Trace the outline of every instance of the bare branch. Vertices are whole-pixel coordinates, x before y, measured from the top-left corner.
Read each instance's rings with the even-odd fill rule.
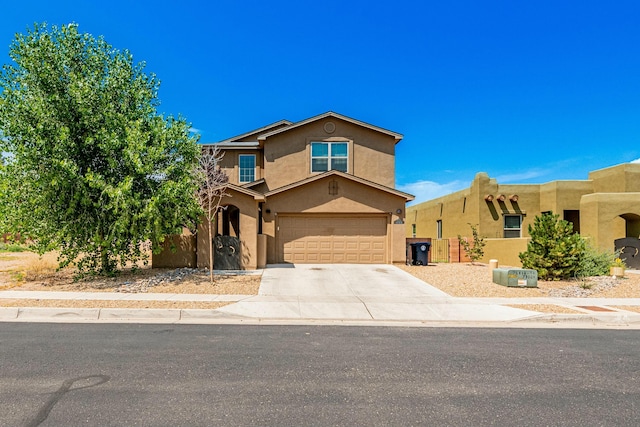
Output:
[[[228,176],[220,169],[220,163],[224,155],[217,146],[203,148],[199,164],[195,172],[199,185],[197,192],[197,198],[206,218],[208,222],[210,282],[213,282],[213,237],[212,233],[213,223],[217,215],[218,210],[224,197],[231,197],[226,191],[228,180]]]

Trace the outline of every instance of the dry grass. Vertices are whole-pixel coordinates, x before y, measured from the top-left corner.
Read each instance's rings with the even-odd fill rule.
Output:
[[[7,289],[20,286],[28,282],[41,280],[48,281],[55,281],[57,277],[66,276],[71,273],[68,271],[57,272],[57,254],[53,253],[48,253],[41,256],[31,252],[13,252],[0,254],[0,289]]]
[[[74,280],[75,272],[71,267],[56,272],[57,264],[57,253],[48,253],[41,257],[31,252],[5,253],[0,260],[0,290],[12,288],[21,290],[44,291],[79,291],[102,292],[120,292],[157,276],[173,271],[169,269],[155,269],[139,264],[135,270],[130,269],[124,270],[114,277],[98,277],[79,280]],[[214,283],[210,283],[208,274],[199,271],[180,280],[151,287],[147,291],[157,293],[219,294],[257,295],[261,277],[253,275],[216,275]]]

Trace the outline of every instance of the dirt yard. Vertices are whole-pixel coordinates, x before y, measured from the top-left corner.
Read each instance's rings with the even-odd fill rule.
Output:
[[[111,279],[103,277],[74,280],[75,271],[70,268],[57,271],[56,253],[47,253],[42,257],[30,252],[0,253],[0,290],[12,289],[17,290],[110,292],[143,292],[166,293],[256,295],[260,282],[260,274],[222,275],[216,274],[212,285],[207,271],[191,269],[154,269],[140,264],[136,271],[126,270]]]
[[[211,285],[207,271],[191,269],[153,269],[139,264],[137,271],[127,270],[113,278],[94,278],[75,281],[72,268],[57,271],[56,254],[50,253],[40,257],[32,252],[10,253],[0,253],[0,290],[77,291],[138,293],[142,292],[165,293],[257,295],[260,283],[260,272],[245,274],[223,275],[217,274]],[[580,281],[538,282],[538,288],[509,288],[492,283],[492,272],[487,265],[463,263],[457,264],[439,263],[426,266],[398,266],[402,269],[449,294],[458,297],[594,297],[617,298],[640,298],[640,275],[627,273],[624,278],[602,277],[588,278]],[[217,308],[228,303],[212,302],[203,303],[187,302],[139,301],[83,301],[45,300],[33,301],[0,299],[0,306],[88,307],[92,306],[126,308]],[[572,310],[551,304],[540,304],[527,307],[542,312],[565,313],[576,313]],[[639,307],[628,307],[624,309],[635,311]]]
[[[518,288],[501,286],[493,283],[491,269],[485,264],[472,265],[468,263],[433,263],[426,266],[409,266],[401,265],[400,268],[453,296],[460,297],[503,297],[507,298],[530,297],[592,297],[615,298],[640,298],[640,274],[627,273],[624,278],[615,278],[608,276],[586,278],[582,280],[560,281],[538,281],[538,288]]]

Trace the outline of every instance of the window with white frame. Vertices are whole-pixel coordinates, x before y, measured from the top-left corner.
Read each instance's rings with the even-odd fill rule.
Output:
[[[347,172],[348,166],[348,142],[311,142],[311,172],[325,172],[331,170],[336,170],[344,172]]]
[[[239,157],[239,183],[246,183],[255,181],[256,158],[256,154],[240,154]]]
[[[521,238],[522,220],[522,215],[504,215],[504,238]]]
[[[442,220],[437,220],[436,223],[436,231],[437,239],[442,239]]]

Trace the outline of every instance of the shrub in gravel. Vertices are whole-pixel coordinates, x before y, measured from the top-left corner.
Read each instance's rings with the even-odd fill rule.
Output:
[[[604,276],[609,274],[609,269],[617,255],[616,253],[608,251],[602,251],[595,248],[589,244],[587,244],[579,262],[578,270],[576,274],[577,277],[583,277]]]
[[[533,226],[529,225],[528,229],[531,239],[525,252],[519,254],[523,267],[537,270],[539,280],[561,280],[574,277],[580,269],[580,262],[586,249],[586,242],[580,235],[574,232],[572,224],[565,220],[560,220],[558,215],[551,213],[546,213],[535,217]]]

